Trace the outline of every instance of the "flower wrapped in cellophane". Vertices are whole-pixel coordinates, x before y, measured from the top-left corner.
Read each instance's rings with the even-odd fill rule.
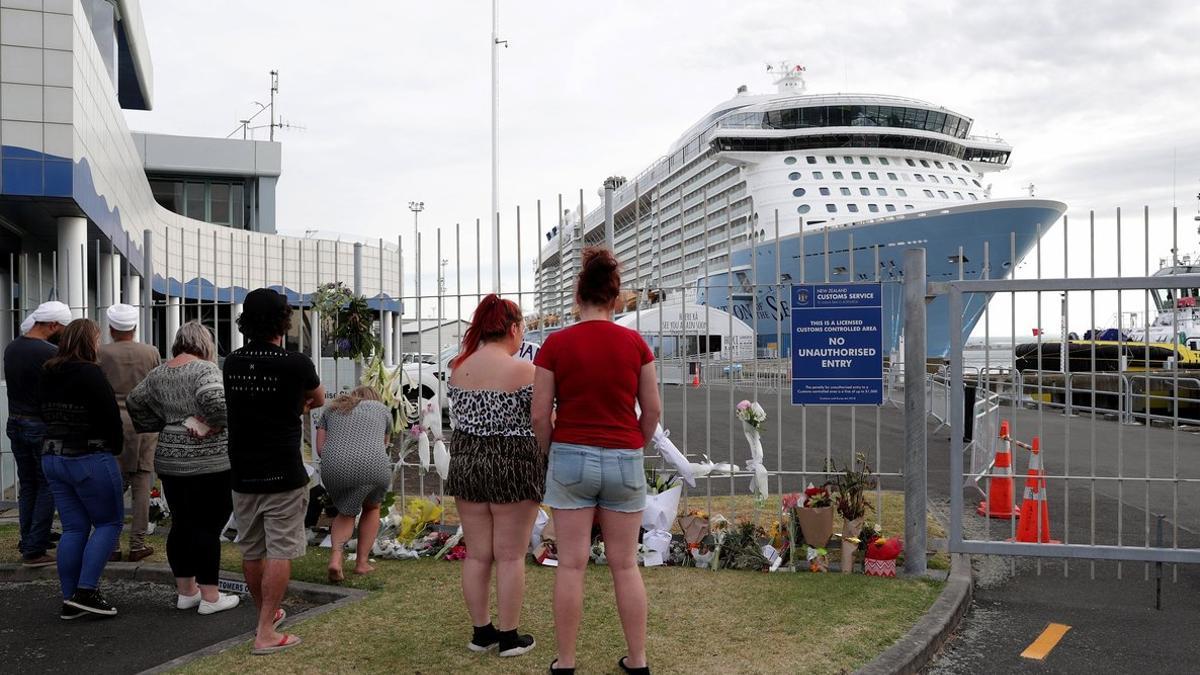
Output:
[[[750,446],[751,458],[747,464],[747,469],[753,472],[751,483],[751,490],[760,505],[766,500],[768,489],[768,474],[763,462],[763,450],[761,440],[761,429],[767,418],[765,411],[757,401],[753,402],[744,400],[737,404],[735,412],[738,419],[742,422],[743,432]]]

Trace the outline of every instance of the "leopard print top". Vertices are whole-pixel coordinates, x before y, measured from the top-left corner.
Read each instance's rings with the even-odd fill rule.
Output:
[[[531,425],[531,408],[533,385],[529,384],[512,392],[482,389],[462,389],[450,384],[448,388],[448,396],[451,402],[450,413],[451,425],[454,430],[478,436],[501,436],[534,437]]]

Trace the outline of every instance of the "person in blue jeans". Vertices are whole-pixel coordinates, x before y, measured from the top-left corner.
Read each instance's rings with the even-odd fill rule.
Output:
[[[51,546],[51,528],[54,512],[54,503],[49,486],[41,467],[41,448],[45,431],[40,409],[39,393],[44,363],[56,354],[57,348],[51,342],[71,320],[70,309],[62,302],[52,301],[41,305],[26,318],[27,330],[4,349],[3,363],[8,392],[8,419],[6,427],[17,469],[19,488],[18,508],[20,541],[19,547],[24,567],[42,567],[55,564],[55,559],[46,552]]]
[[[120,534],[123,524],[123,478],[115,456],[122,453],[124,436],[122,421],[113,390],[97,362],[100,337],[98,326],[88,319],[76,319],[63,330],[57,355],[46,362],[40,388],[41,411],[46,430],[42,448],[42,468],[50,484],[63,526],[57,562],[63,600],[60,618],[67,620],[90,614],[113,616],[118,611],[103,598],[98,587],[99,579]]]

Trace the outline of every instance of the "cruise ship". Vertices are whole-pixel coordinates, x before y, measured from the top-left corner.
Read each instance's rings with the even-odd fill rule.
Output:
[[[776,298],[776,290],[791,283],[900,281],[904,249],[925,247],[929,280],[1007,277],[1067,208],[1063,202],[1041,199],[994,199],[987,181],[988,174],[1008,168],[1013,147],[999,138],[971,135],[973,120],[964,114],[918,99],[876,94],[807,94],[804,67],[784,64],[773,68],[777,93],[755,96],[744,87],[700,118],[663,155],[632,180],[613,179],[614,249],[624,268],[626,283],[642,297],[653,298],[681,294],[732,314],[755,328],[759,353],[768,357],[788,350],[787,303]],[[558,226],[548,233],[536,266],[542,324],[549,328],[570,315],[571,289],[582,248],[605,241],[604,209],[564,211]],[[947,300],[939,297],[928,308],[928,348],[930,357],[944,357],[949,347]],[[902,322],[900,283],[884,283],[884,349],[897,350]],[[985,309],[987,298],[974,296],[965,304],[964,331],[968,336]]]

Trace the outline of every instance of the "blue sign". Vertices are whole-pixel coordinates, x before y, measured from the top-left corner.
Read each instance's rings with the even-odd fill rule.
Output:
[[[882,289],[879,283],[792,285],[791,317],[792,405],[881,405],[883,401],[882,312]]]

